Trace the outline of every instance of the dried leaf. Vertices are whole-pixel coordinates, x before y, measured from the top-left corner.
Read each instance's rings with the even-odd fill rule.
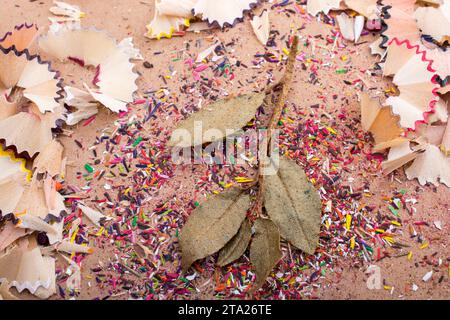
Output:
[[[263,102],[265,95],[264,93],[251,93],[228,99],[219,100],[210,105],[205,107],[200,111],[194,114],[180,123],[172,135],[168,144],[170,146],[186,147],[200,145],[209,142],[214,142],[234,133],[246,125],[255,115],[257,109]],[[200,136],[195,127],[199,125],[202,131]],[[213,134],[204,135],[208,131]]]
[[[267,277],[280,259],[283,257],[280,248],[280,234],[278,228],[271,220],[258,218],[254,223],[255,233],[250,249],[250,260],[255,269],[256,275],[256,281],[252,288],[253,292],[259,289],[265,282]]]
[[[293,245],[309,254],[313,254],[316,248],[318,243],[321,220],[321,201],[317,192],[311,184],[302,169],[294,161],[284,158],[280,158],[279,168],[276,174],[265,176],[265,187],[264,204],[270,217],[279,228],[281,236],[292,243]]]
[[[216,264],[222,267],[234,261],[240,257],[244,253],[247,248],[251,238],[251,225],[248,219],[244,219],[244,220],[237,234],[220,250],[218,260]]]
[[[201,259],[218,251],[229,242],[238,231],[246,215],[250,202],[249,196],[239,189],[228,189],[220,194],[212,197],[195,209],[187,221],[181,232],[179,240],[182,252],[182,267],[185,272],[195,260]]]

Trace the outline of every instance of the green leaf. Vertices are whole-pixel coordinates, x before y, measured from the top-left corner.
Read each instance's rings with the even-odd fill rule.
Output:
[[[248,219],[244,219],[240,228],[237,234],[220,250],[218,260],[216,264],[222,267],[234,261],[243,255],[250,241],[251,237],[251,225]]]
[[[296,247],[309,254],[313,254],[318,244],[321,219],[321,200],[316,190],[308,180],[306,175],[302,169],[294,161],[281,157],[277,173],[273,175],[268,175],[264,177],[264,181],[265,185],[264,204],[269,216],[278,227],[283,238],[289,241]]]
[[[231,188],[217,195],[213,196],[194,210],[188,219],[182,230],[179,238],[182,254],[182,265],[183,271],[186,271],[194,261],[204,258],[218,251],[228,243],[238,231],[245,217],[250,204],[250,197],[240,189],[235,188]]]
[[[261,106],[265,97],[265,92],[261,93],[255,93],[247,94],[232,98],[219,100],[203,108],[186,119],[182,121],[174,131],[168,143],[169,146],[188,147],[216,141],[220,140],[227,136],[232,134],[244,127],[255,115],[257,108]],[[200,136],[194,142],[194,127],[196,122],[201,124],[201,131],[196,135]],[[205,136],[207,130],[215,130],[210,132]]]
[[[280,234],[278,228],[271,220],[259,218],[254,223],[255,232],[250,249],[250,260],[255,269],[256,279],[251,291],[253,292],[262,287],[271,271],[275,266],[282,256],[280,248]]]

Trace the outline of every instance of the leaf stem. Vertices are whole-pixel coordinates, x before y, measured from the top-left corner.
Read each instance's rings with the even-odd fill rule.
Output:
[[[285,72],[279,83],[271,87],[272,93],[273,95],[273,90],[281,86],[281,92],[273,109],[271,117],[268,126],[268,138],[262,143],[262,149],[269,158],[272,152],[271,148],[272,142],[272,132],[277,126],[290,89],[291,87],[296,58],[298,51],[298,36],[295,35],[292,42],[286,67]],[[264,176],[262,173],[261,154],[262,156],[261,147],[258,149],[259,155],[259,160],[257,178],[254,185],[258,185],[258,189],[256,197],[255,208],[255,212],[259,217],[262,213],[264,198]]]

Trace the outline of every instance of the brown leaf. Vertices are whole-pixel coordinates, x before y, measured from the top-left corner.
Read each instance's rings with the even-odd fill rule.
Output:
[[[218,260],[216,264],[222,267],[234,261],[240,257],[245,251],[250,241],[251,237],[251,225],[248,219],[244,219],[240,228],[237,234],[220,250]]]
[[[220,140],[227,136],[232,134],[244,127],[255,115],[257,108],[262,104],[265,97],[265,93],[251,93],[228,99],[219,100],[209,105],[204,107],[198,112],[194,114],[180,123],[172,135],[168,143],[169,146],[189,147],[215,141]],[[194,126],[196,122],[201,124],[201,136],[194,142]],[[211,130],[205,137],[204,134],[209,130]],[[177,132],[177,130],[184,130],[184,132]],[[188,137],[187,133],[191,134]]]
[[[265,176],[265,186],[264,205],[270,217],[279,228],[281,236],[292,243],[293,245],[309,254],[313,254],[316,248],[318,243],[321,220],[321,201],[317,192],[308,180],[303,170],[294,161],[281,157],[277,174]]]
[[[259,218],[254,222],[255,234],[250,249],[250,260],[255,269],[256,275],[256,280],[251,291],[253,292],[262,287],[271,271],[275,266],[282,256],[280,248],[280,234],[278,228],[271,220]]]
[[[218,195],[213,196],[194,210],[188,219],[181,232],[179,239],[182,253],[182,267],[185,272],[195,260],[201,259],[218,251],[229,242],[238,231],[245,217],[250,204],[250,197],[240,189],[234,188],[230,188]]]

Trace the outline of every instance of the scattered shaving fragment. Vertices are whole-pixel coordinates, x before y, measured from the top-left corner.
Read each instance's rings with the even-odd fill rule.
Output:
[[[265,46],[269,38],[270,30],[269,16],[269,12],[266,10],[264,10],[259,17],[255,15],[251,21],[250,22],[252,26],[254,32],[257,38],[261,43],[261,44]]]
[[[386,105],[392,106],[393,113],[400,116],[400,125],[405,128],[416,128],[416,122],[425,122],[427,113],[432,113],[436,102],[436,96],[435,91],[440,87],[434,80],[435,75],[431,65],[431,61],[426,58],[425,51],[419,51],[419,45],[412,46],[408,40],[401,41],[395,38],[389,43],[387,50],[387,58],[383,68],[383,74],[386,76],[394,75],[393,81],[397,86],[400,92],[400,96],[391,96],[386,101]]]
[[[133,95],[137,88],[135,82],[139,75],[133,71],[134,65],[129,59],[138,59],[142,58],[138,50],[134,48],[131,38],[127,38],[118,44],[104,32],[91,29],[65,29],[55,34],[49,33],[45,36],[40,38],[39,44],[44,51],[56,57],[62,61],[69,59],[77,61],[83,65],[91,65],[97,68],[97,73],[93,82],[100,88],[86,88],[93,98],[114,112],[127,111],[127,105],[133,101]],[[75,123],[85,116],[82,112],[69,118],[70,123]],[[79,90],[73,94],[82,95]],[[94,109],[90,109],[87,113],[91,114]]]
[[[32,56],[26,51],[18,51],[13,47],[10,49],[4,49],[0,46],[0,85],[7,90],[16,86],[23,89],[23,96],[34,102],[38,107],[41,113],[48,111],[54,112],[59,106],[60,94],[62,80],[58,78],[57,73],[50,69],[50,64],[42,61],[38,56]]]
[[[63,118],[63,111],[61,106],[54,112],[48,112],[45,114],[40,113],[36,106],[32,106],[28,112],[20,112],[6,119],[0,120],[0,139],[4,139],[8,146],[14,145],[19,153],[26,151],[31,157],[40,152],[51,142],[53,138],[52,129],[57,127],[57,121]]]
[[[66,93],[65,103],[69,106],[77,109],[77,111],[73,112],[67,114],[66,121],[67,124],[72,126],[80,122],[81,120],[88,119],[98,113],[98,108],[100,104],[90,93],[73,87],[66,86],[64,89]]]
[[[77,6],[73,5],[60,1],[54,1],[55,6],[52,7],[48,10],[57,17],[49,17],[49,20],[53,23],[61,23],[75,21],[79,21],[87,15]]]
[[[11,287],[8,281],[6,280],[5,280],[0,283],[0,300],[19,300],[19,298],[18,298],[10,292],[10,287]]]
[[[417,178],[420,184],[424,185],[427,183],[431,183],[436,186],[438,186],[440,181],[448,187],[450,187],[450,157],[446,157],[437,146],[431,144],[427,144],[424,152],[418,155],[412,165],[405,170],[407,178],[411,180]]]
[[[417,21],[417,26],[421,29],[423,34],[428,35],[435,39],[440,43],[442,43],[445,41],[450,41],[450,0],[444,0],[442,4],[438,8],[430,7],[419,7],[414,13],[414,17]]]
[[[403,130],[398,124],[399,120],[398,116],[393,116],[390,107],[382,107],[379,101],[374,99],[371,99],[366,92],[361,95],[361,121],[363,130],[366,131],[371,132],[375,141],[374,151],[380,151],[404,142],[405,138],[401,137]]]
[[[408,0],[398,3],[396,2],[391,5],[385,4],[383,11],[384,20],[385,27],[382,32],[383,41],[381,46],[384,48],[393,38],[406,39],[412,44],[418,44],[420,41],[420,32],[417,26],[416,21],[413,16],[413,12],[415,0]]]
[[[0,253],[4,250],[17,240],[25,236],[30,233],[27,230],[20,228],[17,227],[11,222],[5,224],[1,230],[0,235]],[[9,190],[10,193],[14,192],[14,190]]]
[[[77,253],[85,253],[89,254],[93,253],[93,249],[87,246],[74,243],[67,240],[63,240],[58,244],[56,246],[56,250],[61,252],[65,252],[70,254]]]
[[[174,6],[173,1],[155,0],[155,11],[153,19],[147,26],[147,32],[145,36],[152,39],[160,39],[164,37],[171,38],[174,32],[180,32],[184,26],[188,27],[191,14],[185,7],[191,5],[189,1],[182,1],[180,5]],[[164,12],[176,13],[175,15],[171,15],[163,13]],[[188,15],[179,15],[183,12]],[[163,12],[160,11],[162,8]]]
[[[200,63],[201,62],[212,54],[213,55],[215,56],[215,49],[217,48],[218,44],[216,43],[201,52],[197,55],[196,62],[196,63]]]
[[[105,221],[110,220],[111,218],[106,216],[99,212],[86,206],[83,204],[79,203],[78,206],[81,211],[85,214],[92,223],[98,227],[101,227],[101,224]]]
[[[24,183],[30,180],[32,175],[32,172],[26,168],[26,159],[16,158],[13,151],[5,151],[0,146],[0,181],[4,181],[12,178],[16,181],[20,181]]]
[[[61,174],[62,158],[64,147],[56,140],[52,140],[43,150],[36,158],[33,164],[33,168],[35,168],[37,173],[48,173],[52,176],[56,176]]]
[[[350,17],[344,12],[339,15],[336,18],[340,28],[341,33],[344,39],[356,42],[358,41],[364,27],[364,17],[362,16]]]
[[[135,60],[144,60],[144,59],[138,48],[135,48],[132,37],[127,37],[122,40],[118,45],[119,50],[120,50],[127,55],[130,59]]]
[[[22,51],[30,47],[30,46],[34,41],[38,31],[37,25],[33,24],[28,25],[26,23],[15,27],[12,32],[7,32],[3,38],[0,38],[0,46],[6,49],[10,49],[13,45],[18,52]]]
[[[55,259],[47,256],[43,256],[39,247],[34,238],[30,238],[21,240],[11,249],[0,255],[0,281],[8,281],[12,287],[16,287],[19,293],[26,290],[33,294],[37,293],[39,288],[50,289],[48,292],[41,292],[41,297],[46,298],[55,293],[55,263]],[[13,268],[10,266],[16,266]]]
[[[429,281],[432,277],[433,273],[433,271],[431,271],[427,272],[423,277],[422,280],[425,282]]]
[[[412,150],[410,146],[410,141],[406,140],[399,144],[391,147],[388,154],[387,158],[382,164],[383,173],[387,175],[388,174],[401,167],[413,160],[418,156],[419,152],[424,150],[421,149]]]
[[[69,265],[68,270],[67,268],[66,274],[70,274],[66,281],[66,285],[69,290],[80,290],[81,288],[81,269],[75,262],[68,258],[64,255],[60,254],[63,258]]]

